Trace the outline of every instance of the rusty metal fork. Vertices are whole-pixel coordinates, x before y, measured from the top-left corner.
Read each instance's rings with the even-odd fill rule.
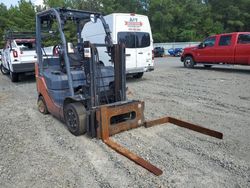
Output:
[[[135,154],[130,151],[117,143],[110,139],[109,134],[109,118],[107,110],[107,107],[103,107],[102,109],[101,107],[101,137],[104,143],[114,150],[131,160],[135,162],[137,164],[141,166],[157,176],[161,175],[164,172],[158,168],[142,158]]]
[[[195,131],[203,134],[211,136],[216,138],[221,139],[223,138],[223,134],[219,132],[197,125],[184,121],[171,117],[163,117],[161,118],[149,121],[145,121],[144,126],[147,128],[158,125],[167,123],[171,123],[181,127]]]
[[[144,121],[143,108],[144,104],[139,102],[135,102],[133,103],[127,104],[123,106],[102,106],[97,113],[97,120],[100,124],[99,135],[105,144],[114,150],[151,172],[157,176],[161,175],[164,172],[158,168],[142,158],[110,139],[110,135],[112,135],[122,131],[143,126],[147,128],[158,125],[166,123],[171,123],[181,127],[185,128],[207,135],[220,139],[223,139],[223,134],[219,132],[209,129],[187,122],[171,117],[165,117],[149,121]],[[125,122],[110,126],[110,120],[112,116],[128,112],[132,110],[135,111],[138,116],[134,120],[130,120],[130,122]],[[116,127],[116,129],[113,128]]]

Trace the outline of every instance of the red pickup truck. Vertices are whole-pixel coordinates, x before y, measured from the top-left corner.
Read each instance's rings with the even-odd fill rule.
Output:
[[[185,48],[181,57],[181,61],[184,63],[184,67],[189,68],[193,68],[197,64],[202,64],[206,67],[210,67],[215,64],[221,64],[244,65],[250,65],[250,32],[237,32],[233,33],[221,34],[210,36],[197,46]]]

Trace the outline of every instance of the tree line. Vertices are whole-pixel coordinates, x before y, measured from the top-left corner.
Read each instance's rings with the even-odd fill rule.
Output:
[[[29,1],[25,0],[20,0],[16,6],[12,6],[8,9],[2,2],[0,5],[0,36],[3,36],[5,30],[11,29],[15,31],[35,31],[35,16],[37,12],[53,7],[67,7],[75,9],[87,10],[101,12],[105,15],[115,12],[132,13],[143,14],[148,16],[150,21],[154,42],[195,41],[199,41],[209,35],[219,33],[241,31],[250,31],[250,0],[183,0],[179,1],[171,0],[87,0],[44,0],[44,6],[36,6]],[[0,48],[2,48],[4,42],[2,38],[0,38]]]

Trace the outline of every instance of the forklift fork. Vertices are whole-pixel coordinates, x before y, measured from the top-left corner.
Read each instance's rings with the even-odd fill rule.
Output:
[[[106,105],[100,106],[96,114],[97,121],[99,125],[97,132],[97,137],[102,139],[104,143],[117,152],[126,157],[132,161],[146,169],[157,176],[161,175],[163,173],[162,170],[153,165],[149,162],[140,157],[117,143],[110,138],[110,136],[123,131],[143,126],[147,128],[157,125],[168,123],[171,123],[181,127],[185,128],[207,135],[220,139],[223,139],[223,134],[219,132],[212,130],[196,125],[187,122],[171,117],[165,117],[149,121],[145,121],[144,116],[144,102],[140,101],[132,101],[128,102],[122,102]],[[125,114],[127,115],[125,119],[116,123],[112,122],[112,118],[120,116]]]

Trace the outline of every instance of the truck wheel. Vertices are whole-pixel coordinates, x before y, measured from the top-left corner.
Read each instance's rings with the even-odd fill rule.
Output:
[[[48,114],[49,112],[47,108],[47,106],[43,97],[44,96],[39,96],[38,99],[37,103],[39,112],[43,114]]]
[[[184,59],[184,67],[189,68],[193,68],[195,64],[195,63],[192,57],[190,56],[186,56]]]
[[[10,71],[10,77],[12,82],[18,82],[19,75],[17,74],[19,73],[14,73]]]
[[[64,108],[64,118],[68,129],[72,134],[76,136],[84,134],[86,132],[87,120],[87,115],[85,107],[81,103],[77,102],[78,103],[71,103],[67,104]]]
[[[3,75],[8,75],[9,73],[9,72],[1,63],[0,68]]]
[[[134,75],[133,74],[133,78],[138,78],[136,79],[142,78],[142,77],[144,73],[142,72],[140,73],[138,73]]]

